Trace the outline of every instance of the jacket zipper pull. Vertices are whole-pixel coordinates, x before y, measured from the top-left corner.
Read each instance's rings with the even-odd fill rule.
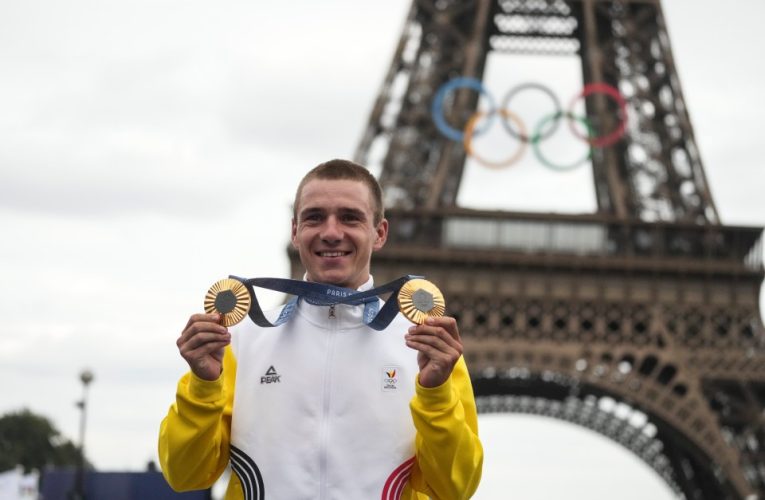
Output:
[[[335,318],[335,305],[330,305],[328,316],[328,318],[333,319]]]

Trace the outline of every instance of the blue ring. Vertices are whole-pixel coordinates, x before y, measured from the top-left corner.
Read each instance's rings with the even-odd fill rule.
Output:
[[[464,131],[457,130],[448,124],[443,114],[443,102],[447,93],[458,88],[468,88],[476,91],[484,95],[488,99],[492,110],[496,109],[493,98],[485,88],[480,80],[470,77],[457,77],[450,80],[441,86],[434,97],[431,108],[434,124],[441,134],[454,141],[461,142],[464,140]],[[491,125],[494,115],[492,114],[490,119],[486,122],[483,129],[476,131],[476,135],[484,132]]]

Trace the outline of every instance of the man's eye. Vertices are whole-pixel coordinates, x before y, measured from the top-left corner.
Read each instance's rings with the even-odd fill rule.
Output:
[[[342,216],[342,220],[345,222],[356,222],[360,220],[360,219],[357,215],[353,214],[346,214]]]
[[[308,214],[303,217],[303,221],[306,222],[313,222],[320,221],[321,219],[321,215],[319,214]]]

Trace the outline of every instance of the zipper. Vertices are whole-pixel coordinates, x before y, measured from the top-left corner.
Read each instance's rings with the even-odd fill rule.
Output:
[[[330,305],[328,313],[328,325],[329,334],[326,359],[324,371],[323,401],[320,440],[320,490],[319,499],[323,500],[327,498],[327,481],[329,426],[331,391],[331,384],[334,349],[336,336],[336,318],[335,305]]]

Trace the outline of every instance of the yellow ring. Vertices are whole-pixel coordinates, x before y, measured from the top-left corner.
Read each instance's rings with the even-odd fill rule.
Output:
[[[222,279],[213,284],[208,291],[204,300],[204,309],[207,314],[217,313],[221,315],[223,325],[228,327],[238,323],[248,314],[251,303],[251,297],[246,287],[239,281],[232,279]],[[233,293],[235,300],[233,307],[230,311],[226,312],[219,311],[216,306],[216,301],[220,293],[229,291]]]
[[[484,166],[491,168],[498,169],[507,167],[518,161],[524,154],[526,146],[525,142],[519,140],[520,146],[517,152],[509,158],[505,160],[493,162],[485,159],[475,153],[472,146],[473,131],[478,120],[489,113],[476,111],[469,119],[464,128],[463,144],[467,154],[475,159]],[[515,114],[506,109],[499,109],[501,110],[489,112],[491,113],[498,112],[506,119],[510,120],[517,126],[520,131],[520,137],[526,136],[526,131],[525,126],[520,118]]]

